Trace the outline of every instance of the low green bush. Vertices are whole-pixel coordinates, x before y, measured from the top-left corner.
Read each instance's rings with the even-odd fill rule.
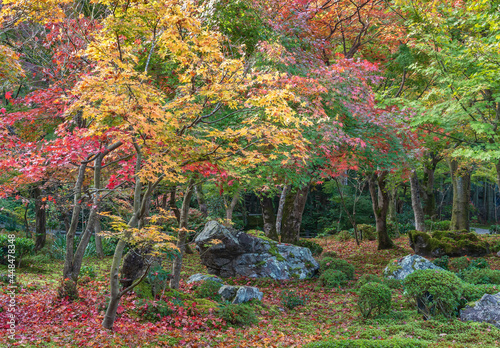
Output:
[[[458,272],[465,269],[469,267],[470,261],[468,257],[462,256],[463,257],[453,258],[449,261],[449,270],[456,272]]]
[[[343,272],[343,274],[344,272],[350,281],[354,278],[354,274],[355,270],[353,265],[344,260],[335,258],[326,257],[320,261],[320,272],[322,273],[328,269],[338,270]]]
[[[367,318],[371,316],[375,316],[389,311],[391,304],[392,297],[391,296],[391,291],[388,287],[383,284],[375,282],[371,282],[364,285],[360,288],[358,300],[358,306],[363,317]]]
[[[432,231],[445,231],[450,230],[451,225],[451,221],[450,220],[436,221],[429,220],[425,220],[425,225],[427,230]]]
[[[35,244],[33,240],[28,238],[15,237],[12,235],[2,234],[0,237],[0,264],[9,265],[9,255],[13,255],[14,259],[10,259],[14,261],[16,265],[20,265],[22,258],[33,253],[34,251]],[[10,254],[8,250],[14,250],[14,253]]]
[[[348,277],[347,276],[344,272],[337,270],[332,269],[328,269],[322,273],[319,278],[320,281],[323,286],[329,288],[334,288],[346,285],[348,281]]]
[[[469,264],[467,268],[470,269],[490,269],[490,266],[486,259],[482,258],[476,258],[478,259],[473,259]]]
[[[322,254],[322,255],[324,258],[328,257],[332,258],[336,258],[338,256],[336,252],[334,251],[327,251]]]
[[[426,348],[430,345],[427,342],[413,339],[393,338],[394,339],[378,340],[358,339],[354,340],[350,339],[336,340],[328,340],[317,342],[310,343],[304,346],[306,348]]]
[[[145,299],[139,299],[136,306],[138,315],[146,321],[151,322],[156,322],[160,320],[164,317],[172,315],[174,313],[174,309],[166,302],[162,300],[156,301],[152,301]]]
[[[463,296],[464,301],[461,303],[464,304],[468,302],[473,302],[478,300],[485,294],[497,294],[500,290],[499,286],[491,284],[479,284],[475,285],[475,284],[464,283]]]
[[[418,270],[412,273],[405,278],[404,283],[405,293],[408,298],[412,299],[417,306],[419,310],[426,318],[430,318],[434,315],[441,314],[447,317],[451,317],[455,315],[458,309],[464,290],[463,282],[453,272],[445,271],[426,269],[428,270]]]
[[[81,266],[79,276],[82,277],[88,277],[92,279],[96,278],[97,274],[95,267],[93,266],[83,265],[85,266]]]
[[[376,229],[374,226],[365,224],[360,224],[356,226],[358,231],[359,231],[363,239],[370,240],[372,241],[377,239],[377,236]]]
[[[402,281],[397,279],[392,279],[384,278],[383,282],[382,283],[391,289],[402,289],[403,285]]]
[[[355,285],[356,288],[360,288],[364,285],[371,282],[382,283],[383,280],[379,277],[377,275],[369,274],[363,274],[358,280]]]
[[[296,290],[291,289],[287,289],[282,291],[280,296],[281,302],[281,304],[285,307],[289,309],[293,309],[297,307],[305,305],[308,302],[309,298],[307,295],[299,295]]]
[[[344,242],[350,240],[352,237],[349,231],[343,230],[337,234],[336,239],[341,242]]]
[[[247,304],[233,304],[229,303],[218,308],[217,313],[218,317],[222,318],[227,322],[238,326],[253,325],[258,323],[258,319],[255,312],[254,308]]]
[[[467,269],[462,271],[457,274],[461,279],[468,283],[473,284],[500,284],[500,270],[493,270],[484,268],[482,269],[470,268],[472,269]]]
[[[323,248],[317,243],[309,239],[299,239],[298,241],[294,243],[295,245],[308,248],[311,252],[313,256],[319,256],[323,252]]]
[[[205,298],[210,299],[214,301],[220,302],[222,300],[221,296],[218,292],[219,290],[222,286],[222,284],[216,281],[212,280],[209,279],[202,282],[198,286],[195,291],[195,296],[199,298]]]
[[[450,260],[449,256],[445,255],[432,261],[433,264],[446,270],[449,270],[449,260]]]

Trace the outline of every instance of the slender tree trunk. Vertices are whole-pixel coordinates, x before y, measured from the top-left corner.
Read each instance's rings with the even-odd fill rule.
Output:
[[[423,210],[420,197],[420,191],[417,174],[415,169],[412,169],[411,174],[410,180],[411,196],[412,206],[414,213],[415,225],[416,231],[426,232],[424,211]]]
[[[172,268],[172,278],[170,281],[170,288],[175,289],[179,288],[181,270],[182,266],[183,257],[185,249],[188,222],[189,210],[189,206],[191,199],[193,191],[193,179],[189,183],[185,193],[180,214],[180,220],[178,238],[177,245],[179,252],[177,256],[175,257]]]
[[[261,194],[259,198],[260,198],[260,202],[261,206],[263,221],[263,228],[264,232],[267,237],[277,241],[278,237],[276,229],[276,216],[274,210],[273,202],[272,198]]]
[[[95,241],[96,251],[97,257],[102,259],[105,255],[104,254],[102,242],[102,237],[100,236],[101,230],[101,224],[99,216],[97,216],[94,225],[94,231]]]
[[[130,232],[127,232],[125,238],[119,240],[114,253],[110,274],[110,299],[102,325],[105,329],[112,329],[115,320],[120,299],[125,294],[130,291],[142,281],[149,269],[149,267],[145,270],[142,276],[131,285],[120,291],[120,280],[119,282],[120,266],[124,249],[127,243],[126,240],[130,236]],[[141,196],[142,185],[138,174],[141,168],[142,155],[139,146],[134,144],[137,154],[135,170],[134,208],[134,213],[128,223],[129,228],[137,228],[142,214],[146,208],[146,201],[149,200],[152,192],[156,187],[159,182],[159,179],[154,186],[149,186],[147,191]]]
[[[200,210],[203,216],[206,217],[208,216],[208,210],[205,197],[203,190],[202,184],[200,183],[198,183],[195,187],[196,194],[199,207]]]
[[[376,229],[378,236],[378,250],[394,248],[394,245],[388,234],[387,227],[387,216],[389,203],[389,199],[386,184],[386,180],[388,173],[385,171],[379,174],[371,174],[368,178],[369,189],[372,200],[372,206],[376,221]]]
[[[423,188],[421,192],[424,201],[423,206],[424,214],[428,216],[433,220],[437,220],[436,201],[436,197],[434,192],[435,176],[435,171],[438,164],[442,159],[442,157],[432,152],[428,154],[431,159],[430,162],[424,163],[424,167]]]
[[[449,164],[453,187],[453,200],[451,224],[450,230],[469,230],[469,212],[470,190],[470,178],[471,172],[469,168],[459,168],[457,160],[450,159]]]
[[[41,188],[37,187],[32,191],[34,192],[35,206],[35,214],[36,218],[35,227],[35,251],[38,251],[44,247],[46,240],[46,204],[42,200],[42,193]]]
[[[239,191],[234,194],[232,199],[230,203],[226,208],[226,223],[229,227],[232,223],[233,213],[235,207],[238,202],[240,195]]]
[[[173,212],[175,216],[178,223],[180,224],[180,214],[181,216],[179,209],[177,208],[176,201],[176,192],[177,188],[176,186],[172,186],[170,190],[169,205]]]
[[[285,202],[288,195],[288,191],[291,189],[291,185],[284,185],[282,189],[278,206],[278,210],[276,216],[276,233],[278,237],[278,241],[282,242],[281,241],[281,235],[282,223],[284,211]]]
[[[31,239],[32,237],[28,221],[27,217],[29,205],[29,203],[27,203],[25,207],[24,218],[25,228],[25,232],[26,238],[27,238]]]
[[[293,243],[297,242],[300,236],[300,230],[304,208],[306,203],[309,190],[309,184],[298,190],[296,192],[292,191],[287,194],[283,210],[283,216],[281,236],[281,241],[287,243]]]
[[[339,180],[335,179],[336,186],[338,191],[341,198],[341,201],[343,208],[347,215],[353,227],[354,231],[355,239],[358,246],[360,245],[359,238],[363,236],[359,236],[358,233],[357,226],[355,218],[355,207],[356,199],[353,206],[353,212],[352,216],[351,214],[347,208],[347,207],[344,200],[344,196],[342,191],[340,187]]]

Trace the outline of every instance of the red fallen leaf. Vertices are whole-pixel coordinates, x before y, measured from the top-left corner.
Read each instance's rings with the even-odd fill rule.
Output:
[[[117,312],[118,314],[122,314],[124,311],[124,307],[120,305],[119,307],[118,305]]]

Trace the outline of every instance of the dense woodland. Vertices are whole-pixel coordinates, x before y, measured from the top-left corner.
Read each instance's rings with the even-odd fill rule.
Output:
[[[500,209],[500,1],[494,0],[135,0],[0,0],[0,261],[2,346],[49,347],[95,346],[102,347],[496,347],[500,345],[500,319],[465,321],[461,313],[485,295],[500,292]],[[215,239],[209,247],[197,240],[211,220],[222,230],[260,239],[279,263],[290,261],[275,250],[292,245],[310,249],[306,268],[316,265],[314,277],[227,277],[219,281],[234,287],[255,286],[265,295],[242,304],[225,300],[218,280],[189,281],[192,274],[214,272],[206,263],[205,247],[214,252],[228,241]],[[417,270],[401,279],[388,275],[399,270],[403,255],[424,255],[438,271]],[[267,261],[258,261],[254,268],[265,267]]]

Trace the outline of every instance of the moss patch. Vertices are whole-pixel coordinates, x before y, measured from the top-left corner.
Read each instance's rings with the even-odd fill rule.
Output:
[[[489,243],[486,242],[479,239],[477,234],[464,230],[460,231],[435,231],[429,234],[429,233],[418,231],[409,231],[410,246],[420,255],[425,256],[433,256],[437,257],[446,255],[451,256],[461,256],[465,255],[476,256],[482,256],[489,253]]]

